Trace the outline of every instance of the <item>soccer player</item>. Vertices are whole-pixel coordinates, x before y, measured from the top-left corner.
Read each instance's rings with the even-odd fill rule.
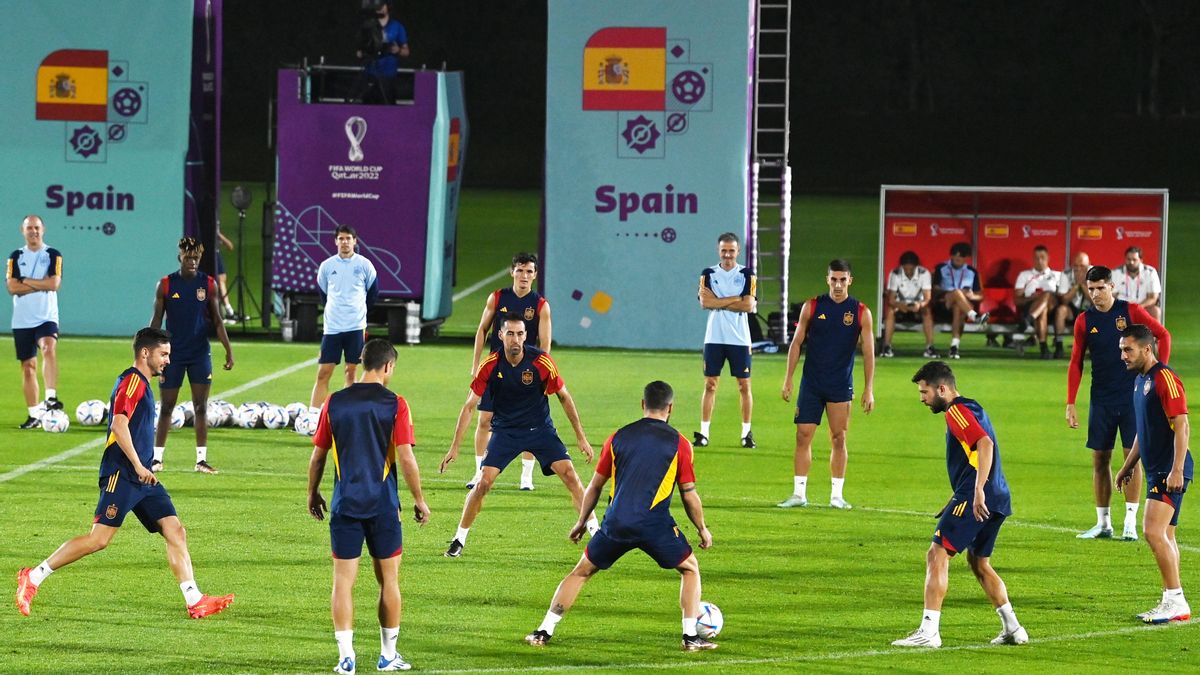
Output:
[[[1066,327],[1068,322],[1074,322],[1078,315],[1092,306],[1087,289],[1087,273],[1090,268],[1090,259],[1087,253],[1079,252],[1074,257],[1071,268],[1061,274],[1057,293],[1058,304],[1055,313],[1054,359],[1063,358],[1063,349],[1062,336],[1067,332]]]
[[[588,543],[576,566],[559,584],[541,626],[524,638],[529,645],[544,646],[551,640],[557,624],[574,603],[584,584],[596,573],[609,568],[628,551],[640,548],[664,569],[674,569],[681,574],[680,603],[683,619],[682,649],[686,651],[712,650],[718,646],[696,633],[701,599],[701,582],[698,561],[669,511],[673,494],[677,485],[684,509],[698,533],[701,549],[712,546],[712,536],[704,521],[702,503],[695,487],[692,445],[668,423],[673,406],[673,391],[669,384],[657,380],[645,386],[641,404],[645,417],[621,428],[607,439],[589,486],[585,492],[581,514],[567,536],[578,544],[587,526],[585,515],[593,512],[610,477],[614,482],[611,499],[599,531]]]
[[[924,352],[925,358],[936,358],[938,354],[934,346],[932,313],[930,305],[932,294],[932,278],[930,272],[920,265],[919,257],[912,251],[905,251],[900,258],[900,265],[891,271],[887,280],[884,322],[885,321],[884,337],[880,355],[886,358],[891,358],[895,356],[891,345],[897,317],[905,321],[922,321],[927,346]]]
[[[325,304],[324,323],[317,374],[310,401],[310,408],[319,408],[328,396],[329,384],[334,368],[345,358],[345,387],[353,384],[364,344],[368,308],[373,305],[378,294],[377,273],[372,263],[365,257],[355,252],[358,241],[354,228],[343,223],[335,229],[335,240],[338,253],[322,262],[318,269],[317,280],[322,300]]]
[[[1141,305],[1151,317],[1161,321],[1161,311],[1158,305],[1162,287],[1158,272],[1153,267],[1142,263],[1142,248],[1131,245],[1125,252],[1125,265],[1113,269],[1112,277],[1118,299]]]
[[[543,296],[531,287],[537,276],[537,255],[519,251],[513,258],[510,271],[513,281],[511,288],[498,289],[488,297],[475,337],[471,376],[477,373],[484,345],[488,344],[490,353],[502,351],[503,345],[499,337],[503,319],[510,311],[519,314],[526,324],[526,343],[538,347],[542,352],[550,353],[552,331],[550,306]],[[492,408],[490,400],[482,400],[479,407],[480,413],[475,435],[475,474],[466,487],[470,490],[481,476],[483,459],[491,433]],[[534,489],[533,476],[535,461],[531,453],[523,453],[519,488],[526,491]]]
[[[970,243],[958,242],[951,246],[949,259],[938,266],[933,274],[933,287],[935,302],[941,304],[951,313],[952,323],[952,336],[948,357],[955,360],[960,358],[959,347],[965,321],[976,322],[984,325],[989,317],[988,313],[978,314],[973,305],[983,299],[980,277],[976,269],[967,262],[971,255]]]
[[[160,387],[163,414],[158,419],[151,470],[156,473],[162,470],[166,442],[171,422],[170,412],[174,410],[185,373],[189,381],[194,409],[194,420],[196,443],[195,472],[215,474],[219,471],[207,462],[207,405],[212,379],[212,361],[208,333],[213,327],[225,351],[224,370],[231,370],[234,364],[232,350],[220,312],[218,287],[214,279],[198,269],[204,248],[202,243],[191,237],[185,237],[178,242],[180,270],[163,277],[157,285],[151,327],[159,329],[165,316],[167,329],[171,336],[172,360],[165,368]]]
[[[839,509],[853,508],[842,496],[848,457],[846,438],[853,397],[854,350],[861,340],[865,379],[861,403],[864,413],[869,414],[874,408],[873,387],[875,364],[874,338],[871,311],[847,292],[853,281],[850,262],[837,258],[828,265],[827,279],[829,292],[805,302],[789,351],[786,374],[782,389],[782,400],[790,402],[794,372],[800,356],[801,345],[808,341],[794,421],[797,425],[794,461],[794,492],[777,506],[784,508],[807,506],[806,490],[808,473],[811,467],[813,437],[824,413],[829,415],[831,491],[830,506]]]
[[[1111,271],[1105,266],[1094,266],[1086,274],[1086,286],[1092,306],[1076,318],[1072,351],[1067,374],[1067,391],[1066,420],[1070,428],[1079,428],[1075,404],[1083,372],[1084,352],[1090,352],[1091,376],[1087,447],[1092,450],[1094,492],[1097,515],[1096,525],[1080,534],[1079,538],[1112,538],[1113,530],[1110,509],[1113,481],[1110,467],[1114,445],[1119,430],[1124,457],[1128,457],[1136,434],[1135,418],[1130,395],[1135,375],[1121,360],[1119,344],[1120,332],[1130,325],[1143,324],[1148,326],[1157,340],[1158,356],[1164,363],[1168,361],[1171,349],[1171,336],[1164,327],[1148,315],[1141,306],[1114,298]],[[1134,475],[1134,481],[1125,492],[1125,517],[1122,539],[1136,542],[1140,475]]]
[[[1137,617],[1147,623],[1155,624],[1190,620],[1190,608],[1184,596],[1181,583],[1179,548],[1176,539],[1176,529],[1184,495],[1193,477],[1193,459],[1189,451],[1190,428],[1184,387],[1175,372],[1155,357],[1153,334],[1147,326],[1135,324],[1127,327],[1121,333],[1120,345],[1121,357],[1131,371],[1137,374],[1133,388],[1132,403],[1136,416],[1137,434],[1134,444],[1116,478],[1116,488],[1122,489],[1136,479],[1134,466],[1140,459],[1146,478],[1147,496],[1142,530],[1153,552],[1162,578],[1163,590],[1161,604]]]
[[[366,542],[380,588],[378,615],[380,623],[381,654],[376,666],[379,671],[400,671],[412,668],[396,650],[402,608],[398,577],[403,547],[397,479],[397,463],[413,498],[415,521],[423,527],[431,514],[423,496],[417,462],[413,453],[414,437],[410,411],[405,399],[386,388],[394,375],[397,353],[389,341],[372,338],[364,347],[362,358],[364,373],[361,381],[329,396],[321,412],[309,466],[308,505],[310,515],[320,522],[328,509],[334,573],[332,600],[332,615],[339,658],[335,673],[355,673],[356,656],[353,646],[353,588],[358,572],[362,546]],[[329,453],[334,457],[334,484],[332,507],[328,507],[319,489]]]
[[[1011,494],[1002,469],[999,446],[989,417],[978,402],[960,395],[952,369],[944,362],[933,361],[924,365],[911,379],[918,387],[921,400],[934,414],[945,413],[947,468],[953,493],[949,501],[938,514],[940,518],[927,554],[927,571],[924,593],[924,610],[920,627],[906,637],[892,642],[895,646],[936,648],[941,646],[939,625],[942,606],[948,587],[949,559],[965,549],[971,570],[1000,616],[1003,629],[991,644],[1024,644],[1028,642],[1027,631],[1020,625],[1010,602],[1004,582],[989,563],[1000,528],[1011,513]]]
[[[1055,294],[1059,286],[1061,273],[1049,268],[1049,250],[1043,245],[1037,245],[1033,250],[1033,267],[1019,273],[1015,283],[1015,301],[1018,307],[1024,310],[1026,319],[1034,328],[1040,348],[1040,356],[1044,361],[1052,358],[1047,343],[1049,316],[1055,307],[1057,298]]]
[[[709,312],[703,349],[705,386],[702,396],[700,431],[694,433],[694,444],[698,447],[707,447],[713,408],[722,367],[728,361],[730,370],[738,385],[742,416],[741,445],[746,448],[756,448],[751,428],[753,402],[751,386],[751,346],[748,315],[757,311],[756,276],[747,268],[738,264],[739,240],[736,234],[727,232],[718,237],[719,264],[704,269],[701,274],[698,295],[700,307]]]
[[[442,473],[458,456],[460,444],[476,408],[482,398],[490,397],[493,404],[492,433],[482,465],[483,469],[480,479],[467,495],[457,532],[445,553],[445,557],[459,557],[465,545],[468,533],[499,473],[523,451],[530,451],[540,463],[543,475],[557,474],[570,492],[576,513],[581,507],[583,488],[566,449],[559,437],[550,416],[548,397],[553,394],[557,397],[575,432],[578,447],[589,463],[594,454],[580,422],[575,404],[551,356],[526,343],[525,322],[522,315],[510,313],[504,317],[501,335],[505,351],[492,353],[481,364],[470,386],[468,397],[459,414],[450,448],[441,463],[438,473]],[[590,532],[598,528],[595,515],[587,511]]]
[[[107,547],[129,513],[133,513],[149,532],[161,534],[165,540],[168,563],[182,591],[189,616],[196,619],[221,612],[233,602],[235,595],[217,596],[202,595],[196,584],[184,529],[168,493],[147,466],[152,458],[155,402],[148,378],[159,376],[170,361],[171,346],[169,333],[147,326],[137,332],[133,342],[134,364],[118,377],[110,399],[110,418],[107,439],[99,470],[99,496],[91,532],[66,541],[47,559],[35,567],[20,569],[15,600],[18,609],[25,617],[30,614],[31,604],[41,585],[52,572]]]
[[[56,391],[58,371],[57,353],[58,325],[58,314],[57,292],[61,286],[62,256],[59,251],[46,245],[44,241],[44,224],[40,217],[31,215],[22,220],[21,231],[26,243],[23,247],[12,252],[8,261],[6,283],[8,292],[13,296],[13,308],[11,324],[17,360],[21,363],[23,390],[28,413],[27,419],[20,425],[21,429],[39,428],[42,409],[63,409],[63,404],[58,400]],[[42,354],[42,375],[45,387],[46,398],[42,405],[38,404],[37,356],[39,349]]]

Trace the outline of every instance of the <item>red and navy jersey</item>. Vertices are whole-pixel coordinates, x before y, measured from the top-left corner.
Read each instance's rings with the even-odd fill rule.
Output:
[[[504,428],[530,430],[541,428],[554,428],[549,409],[548,396],[556,393],[565,386],[554,361],[548,354],[526,343],[522,358],[515,366],[510,364],[502,352],[494,352],[484,359],[471,385],[471,391],[482,397],[488,391],[493,407],[492,429]]]
[[[1133,404],[1137,427],[1137,442],[1141,460],[1148,482],[1155,474],[1168,474],[1174,464],[1175,434],[1172,418],[1188,413],[1185,393],[1182,383],[1174,371],[1159,361],[1147,374],[1136,376],[1133,391]],[[1193,476],[1193,461],[1189,448],[1184,465],[1184,477],[1190,480]]]
[[[1082,376],[1084,352],[1090,352],[1091,372],[1090,401],[1095,404],[1110,405],[1127,405],[1136,373],[1128,369],[1121,359],[1119,344],[1121,333],[1128,325],[1143,324],[1148,326],[1158,341],[1158,359],[1167,363],[1170,352],[1170,336],[1166,329],[1149,315],[1142,306],[1116,299],[1108,311],[1101,311],[1094,306],[1079,314],[1074,325],[1074,339],[1068,373],[1068,403],[1074,404]]]
[[[129,421],[129,431],[137,456],[144,467],[149,467],[153,458],[155,426],[155,400],[147,379],[134,367],[130,367],[118,377],[110,397],[108,432],[98,475],[102,478],[118,474],[121,479],[137,483],[138,478],[131,464],[118,444],[112,429],[112,419],[119,415],[125,415]]]
[[[664,527],[673,527],[675,523],[670,513],[671,498],[677,484],[694,483],[693,448],[689,441],[666,422],[650,418],[644,418],[619,429],[605,442],[596,469],[596,473],[612,478],[610,503],[605,511],[602,527],[606,535],[616,540],[641,538]]]
[[[806,330],[806,354],[802,374],[803,383],[820,391],[853,387],[853,376],[854,354],[860,339],[863,315],[867,308],[851,295],[841,302],[835,302],[827,293],[807,301],[810,312]]]
[[[498,290],[493,293],[495,312],[493,323],[489,337],[489,346],[492,351],[502,351],[503,345],[498,335],[506,314],[514,312],[520,315],[525,322],[526,332],[525,344],[537,347],[539,335],[539,321],[542,310],[548,303],[540,293],[532,290],[523,297],[518,297],[511,287],[507,287]]]
[[[209,310],[209,301],[217,292],[214,279],[205,273],[199,271],[190,279],[177,272],[164,276],[159,284],[162,290],[166,322],[166,329],[171,333],[172,361],[176,363],[187,363],[194,359],[203,358],[210,353],[209,336],[211,325]]]
[[[999,444],[989,417],[978,402],[961,396],[954,399],[944,415],[947,425],[946,442],[946,455],[948,475],[956,498],[973,499],[978,467],[976,443],[985,436],[991,439],[993,446],[992,463],[989,476],[984,488],[986,504],[989,510],[1006,516],[1011,515],[1011,495],[1002,468]]]
[[[385,512],[395,512],[399,507],[396,455],[397,446],[415,444],[410,411],[405,399],[377,383],[357,383],[332,394],[322,407],[313,445],[330,451],[334,470],[334,486],[330,512],[353,518],[368,519]]]

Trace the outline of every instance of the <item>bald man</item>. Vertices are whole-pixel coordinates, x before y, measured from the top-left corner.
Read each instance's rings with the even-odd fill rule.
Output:
[[[1059,303],[1055,311],[1054,358],[1059,359],[1064,357],[1062,337],[1067,331],[1068,324],[1073,325],[1075,318],[1082,312],[1093,306],[1088,292],[1086,277],[1091,262],[1086,252],[1079,252],[1073,258],[1071,268],[1061,275],[1057,292]]]
[[[59,251],[46,245],[44,241],[44,222],[37,215],[30,215],[23,219],[20,229],[25,241],[24,246],[12,252],[8,261],[6,278],[7,290],[13,297],[12,330],[17,358],[21,363],[23,391],[28,411],[27,420],[19,426],[23,429],[31,429],[39,427],[42,410],[61,409],[65,406],[57,398],[56,386],[58,371],[56,348],[58,333],[58,312],[57,293],[61,285],[62,257]],[[38,405],[37,354],[42,353],[42,373],[47,397],[42,405]]]

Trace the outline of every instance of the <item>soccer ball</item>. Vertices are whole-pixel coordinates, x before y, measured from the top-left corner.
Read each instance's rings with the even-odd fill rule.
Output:
[[[219,407],[222,412],[221,418],[221,426],[236,426],[236,415],[237,409],[230,403],[222,399],[215,399],[213,402]]]
[[[290,423],[293,424],[302,412],[308,410],[308,405],[300,402],[294,402],[287,405],[285,409],[289,416]]]
[[[224,426],[228,422],[226,409],[222,401],[213,400],[209,400],[206,406],[206,422],[208,427],[217,427]]]
[[[716,605],[706,601],[701,601],[700,606],[700,612],[697,621],[697,631],[698,635],[707,639],[717,636],[721,631],[723,627],[723,616],[721,611]]]
[[[40,420],[43,430],[53,433],[61,433],[67,431],[70,425],[69,417],[66,413],[60,410],[49,410],[42,416]]]
[[[311,412],[309,409],[305,408],[296,419],[294,424],[294,428],[297,433],[306,436],[313,436],[316,430],[318,421],[318,415]]]
[[[290,417],[286,409],[278,405],[269,404],[262,409],[261,420],[263,425],[268,429],[281,429],[287,426],[290,421]]]
[[[190,400],[176,406],[182,410],[184,415],[184,425],[192,425],[194,422],[194,403]]]
[[[186,413],[182,405],[176,405],[171,412],[170,424],[171,428],[176,429],[182,428],[186,422]]]
[[[81,424],[87,426],[93,426],[101,424],[104,420],[106,409],[102,401],[93,399],[82,402],[77,406],[75,413],[77,421]]]
[[[243,428],[252,428],[257,427],[261,419],[262,412],[259,406],[255,403],[248,402],[242,404],[237,410],[235,421],[237,425]]]

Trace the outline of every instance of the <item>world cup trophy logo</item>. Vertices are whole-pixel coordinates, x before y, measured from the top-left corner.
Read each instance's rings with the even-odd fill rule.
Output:
[[[364,160],[364,155],[361,143],[365,137],[367,130],[367,123],[364,118],[358,116],[354,116],[347,119],[345,126],[345,132],[350,144],[348,155],[349,160],[353,162],[360,162]]]

